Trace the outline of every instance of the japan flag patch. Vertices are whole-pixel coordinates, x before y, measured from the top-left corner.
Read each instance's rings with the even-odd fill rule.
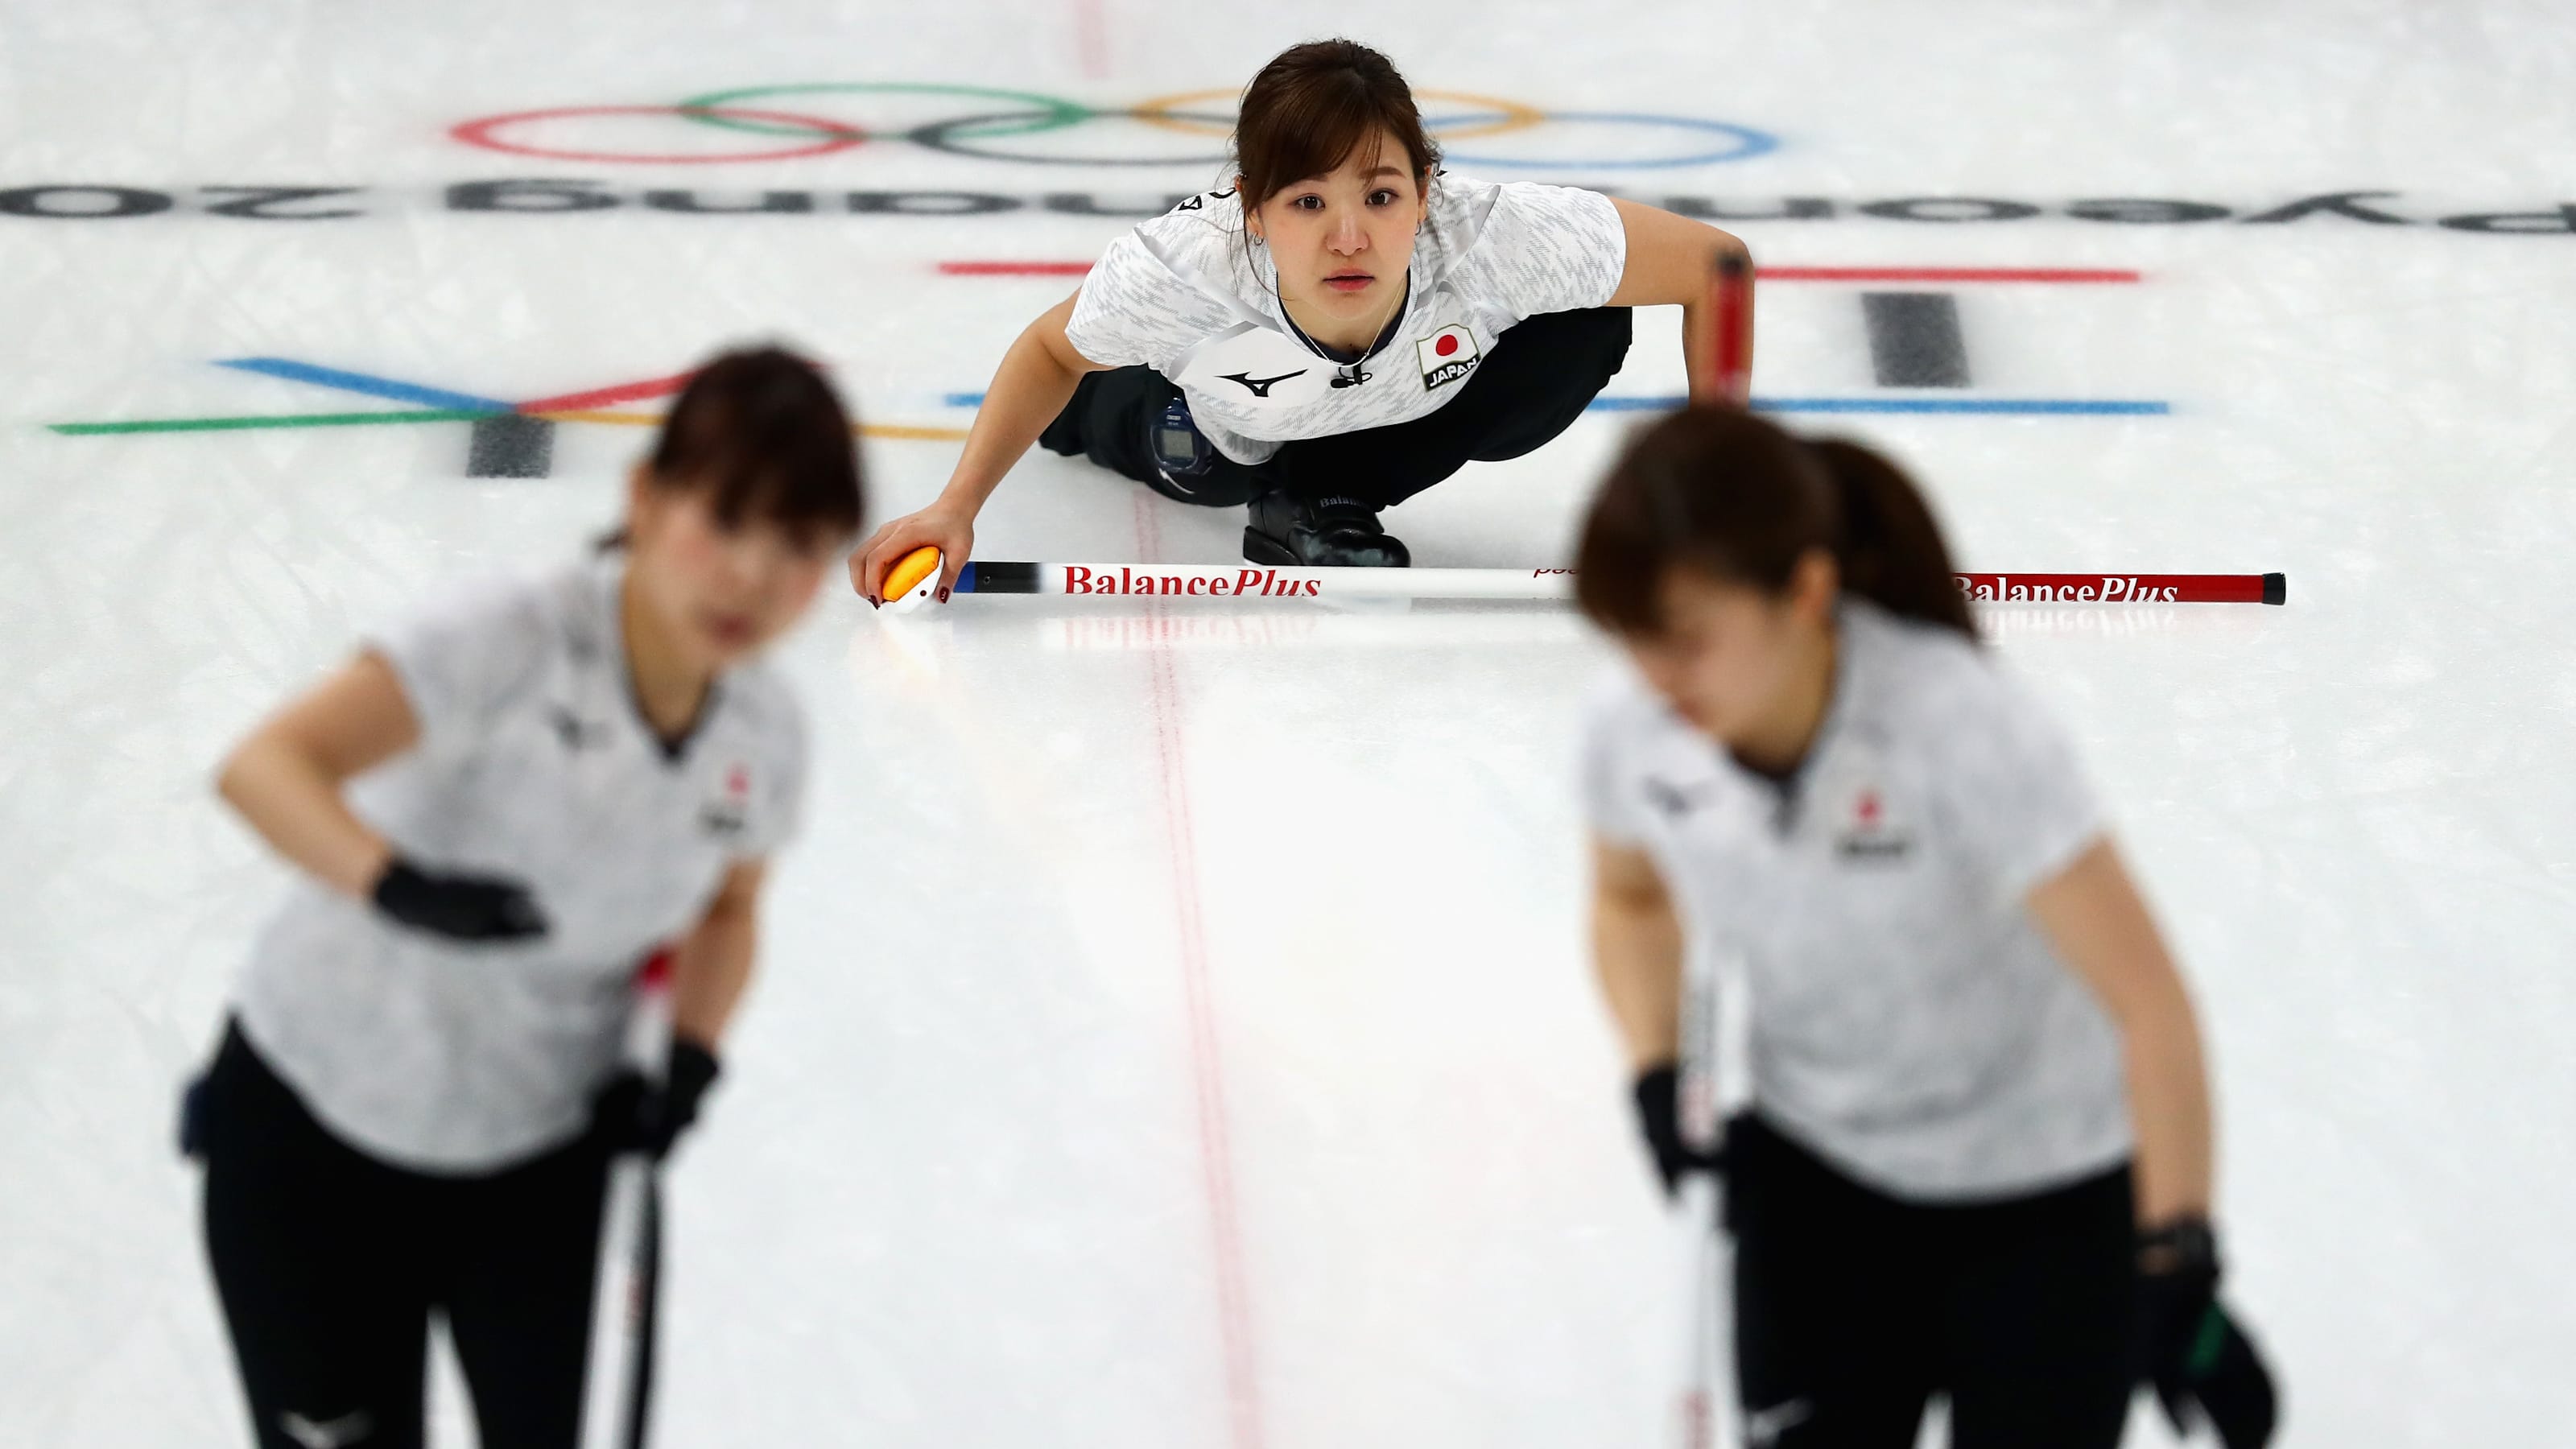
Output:
[[[1451,324],[1427,338],[1419,339],[1416,344],[1426,391],[1433,391],[1464,378],[1474,370],[1481,357],[1474,335],[1464,326]]]

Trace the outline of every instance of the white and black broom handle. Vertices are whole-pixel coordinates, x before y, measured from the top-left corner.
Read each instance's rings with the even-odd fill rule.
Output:
[[[581,1424],[580,1449],[641,1449],[645,1433],[645,1400],[650,1371],[651,1329],[658,1266],[657,1177],[655,1162],[642,1151],[620,1151],[610,1162],[604,1202]],[[637,973],[621,1063],[657,1086],[666,1078],[672,1032],[671,955],[663,950],[647,961]]]

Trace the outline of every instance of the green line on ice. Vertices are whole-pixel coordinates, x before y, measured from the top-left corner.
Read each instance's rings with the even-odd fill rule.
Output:
[[[457,409],[384,412],[248,416],[148,420],[125,422],[69,423],[48,425],[57,434],[80,436],[253,429],[321,427],[465,421],[513,415],[502,411]]]

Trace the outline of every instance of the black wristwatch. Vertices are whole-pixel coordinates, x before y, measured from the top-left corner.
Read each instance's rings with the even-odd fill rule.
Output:
[[[2153,1273],[2178,1272],[2204,1272],[2214,1276],[2219,1268],[2214,1230],[2205,1218],[2185,1217],[2139,1234],[2137,1244],[2141,1271]]]

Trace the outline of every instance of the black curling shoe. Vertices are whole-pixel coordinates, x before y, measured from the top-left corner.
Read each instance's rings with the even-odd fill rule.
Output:
[[[1374,508],[1348,498],[1307,499],[1284,493],[1269,493],[1250,503],[1242,553],[1248,563],[1295,567],[1409,567],[1409,551],[1401,541],[1383,532]]]

